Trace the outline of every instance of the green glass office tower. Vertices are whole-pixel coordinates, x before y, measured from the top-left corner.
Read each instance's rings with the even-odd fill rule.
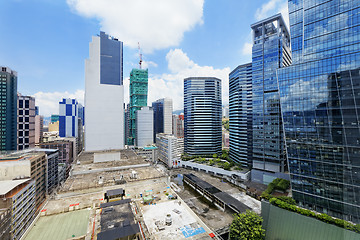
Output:
[[[13,71],[7,67],[0,67],[0,134],[0,151],[13,150],[17,150],[17,72]]]
[[[360,0],[311,1],[307,0],[289,0],[289,10],[293,63],[290,67],[282,68],[277,71],[282,111],[293,197],[302,206],[337,217],[360,223],[360,24]]]
[[[147,106],[148,83],[148,70],[140,69],[132,69],[130,76],[130,108],[129,112],[130,116],[129,129],[129,135],[127,143],[129,145],[134,145],[136,136],[136,111],[141,109],[141,107]]]

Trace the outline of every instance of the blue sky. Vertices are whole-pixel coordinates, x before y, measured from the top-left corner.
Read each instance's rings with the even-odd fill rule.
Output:
[[[0,46],[0,65],[9,67],[18,72],[18,91],[24,95],[36,96],[36,104],[40,106],[40,114],[47,116],[58,111],[58,103],[62,97],[74,97],[83,103],[84,85],[84,61],[88,56],[88,47],[92,36],[97,34],[102,30],[116,37],[124,42],[124,79],[128,79],[131,68],[138,66],[137,42],[139,41],[142,48],[144,63],[149,69],[149,92],[148,105],[157,98],[170,97],[174,99],[174,110],[181,109],[183,104],[183,78],[191,76],[213,76],[221,78],[223,82],[223,104],[228,103],[228,73],[238,65],[249,62],[251,58],[251,45],[250,24],[279,12],[286,14],[287,10],[286,0],[249,1],[241,0],[87,0],[1,0],[0,27],[1,31]],[[125,80],[125,102],[128,102],[128,80]]]

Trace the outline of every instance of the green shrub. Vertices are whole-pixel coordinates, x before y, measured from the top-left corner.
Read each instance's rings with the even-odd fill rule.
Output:
[[[324,213],[318,214],[310,210],[301,208],[293,204],[296,202],[291,198],[287,197],[281,197],[277,198],[272,196],[265,193],[262,194],[263,198],[264,198],[269,200],[270,204],[274,205],[283,209],[287,210],[306,216],[312,217],[324,222],[338,226],[355,232],[360,233],[360,226],[359,224],[355,225],[344,220],[340,219],[336,219]]]

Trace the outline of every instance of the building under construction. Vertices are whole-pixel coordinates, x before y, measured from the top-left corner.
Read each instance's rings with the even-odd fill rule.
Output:
[[[129,115],[130,113],[129,132],[129,137],[127,143],[129,145],[134,145],[136,136],[136,111],[141,109],[141,107],[147,106],[148,83],[148,69],[132,69],[130,76],[130,110]]]

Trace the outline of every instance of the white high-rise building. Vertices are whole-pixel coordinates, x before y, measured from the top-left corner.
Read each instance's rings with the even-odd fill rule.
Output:
[[[158,148],[158,156],[159,160],[166,164],[169,168],[175,168],[180,167],[181,155],[183,153],[184,147],[184,143],[182,138],[178,138],[173,135],[160,133],[161,134],[156,134],[156,145]]]
[[[153,144],[153,115],[154,113],[152,107],[142,107],[141,110],[137,110],[136,113],[136,146],[140,147],[144,147]]]
[[[92,41],[89,45],[89,59],[85,59],[85,151],[97,151],[115,149],[124,149],[124,97],[123,74],[123,43],[115,38],[110,37],[101,31],[99,36],[93,36]]]

